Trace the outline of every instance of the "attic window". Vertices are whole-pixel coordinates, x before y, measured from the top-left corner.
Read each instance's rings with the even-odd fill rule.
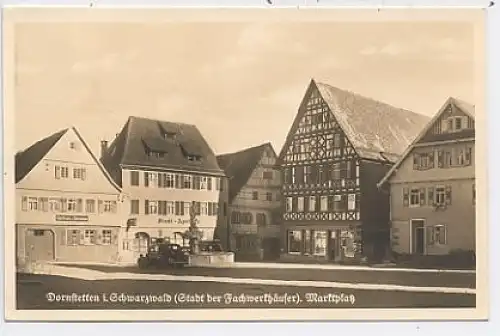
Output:
[[[76,145],[75,142],[70,142],[69,145],[70,149],[76,149]]]
[[[174,125],[167,123],[159,123],[160,132],[163,139],[168,140],[175,140],[177,136],[178,132],[177,127]]]
[[[203,156],[201,151],[196,144],[190,143],[182,143],[181,146],[182,151],[188,161],[192,161],[197,162],[201,161]]]
[[[147,153],[148,157],[153,158],[163,158],[165,157],[165,153],[164,152],[150,151],[145,152]]]

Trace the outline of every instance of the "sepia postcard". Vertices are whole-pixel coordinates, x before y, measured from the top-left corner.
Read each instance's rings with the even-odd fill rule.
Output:
[[[485,83],[485,11],[480,9],[375,10],[371,9],[63,9],[7,8],[3,13],[5,307],[7,320],[41,321],[332,320],[483,320],[488,318],[488,245]]]

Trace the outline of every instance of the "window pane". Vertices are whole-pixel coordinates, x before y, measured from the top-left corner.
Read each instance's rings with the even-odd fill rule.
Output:
[[[301,251],[302,237],[302,232],[299,230],[291,230],[293,231],[289,231],[288,244],[288,252],[296,253],[300,253]]]

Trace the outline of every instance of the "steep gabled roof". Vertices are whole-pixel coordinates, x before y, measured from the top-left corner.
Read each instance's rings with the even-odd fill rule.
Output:
[[[421,131],[418,135],[406,149],[402,156],[399,159],[391,168],[387,173],[377,185],[380,188],[392,175],[399,167],[408,156],[411,152],[415,146],[427,133],[435,123],[441,116],[446,110],[446,109],[450,104],[454,104],[462,111],[474,120],[475,118],[475,106],[468,103],[453,97],[449,97],[440,109]]]
[[[69,130],[73,131],[86,150],[90,155],[108,181],[121,193],[121,189],[115,182],[101,163],[93,153],[88,145],[81,135],[75,127],[70,128],[67,128],[51,135],[35,143],[23,151],[16,154],[15,160],[16,180],[15,178],[16,183],[22,180],[47,154],[60,140]]]
[[[43,139],[38,141],[29,147],[24,150],[15,154],[15,183],[17,183],[23,179],[45,156],[62,137],[70,129],[66,128],[51,135]]]
[[[375,160],[395,162],[430,118],[426,116],[390,105],[346,90],[340,89],[324,83],[318,83],[312,80],[305,98],[306,100],[311,90],[317,89],[357,153],[362,158]],[[304,112],[304,108],[300,108],[280,155],[280,159],[284,156],[286,149],[294,135]],[[303,100],[302,105],[307,101]]]
[[[114,171],[122,165],[158,169],[182,170],[207,173],[224,176],[218,164],[214,153],[197,127],[189,124],[164,121],[140,117],[130,116],[121,132],[112,142],[101,160],[108,170]],[[148,156],[147,150],[158,152],[162,152],[164,156],[160,158]],[[198,161],[192,161],[187,158],[191,156],[197,156],[202,159]],[[166,139],[165,134],[172,138]]]
[[[247,182],[260,161],[264,153],[267,149],[271,150],[274,156],[277,156],[270,142],[261,145],[248,148],[237,152],[219,155],[217,158],[219,165],[225,172],[229,179],[229,202],[232,202],[237,195]]]

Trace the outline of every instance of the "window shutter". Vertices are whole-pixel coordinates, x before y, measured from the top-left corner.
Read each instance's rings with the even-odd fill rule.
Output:
[[[24,196],[22,198],[22,211],[27,211],[27,198],[28,197]]]
[[[60,245],[66,245],[66,229],[58,229],[57,234],[58,232],[59,238]]]
[[[447,185],[445,189],[446,199],[446,203],[447,205],[451,205],[452,197],[452,189],[450,185],[448,185],[448,187]]]
[[[465,160],[465,164],[467,165],[471,165],[472,161],[472,149],[473,148],[469,147],[467,149],[466,147]]]
[[[102,213],[104,209],[103,208],[103,202],[104,201],[100,200],[98,202],[98,213]]]
[[[201,202],[195,202],[196,209],[194,210],[196,210],[195,214],[198,215],[202,214],[201,213]]]
[[[213,202],[208,202],[208,216],[212,216],[213,214]]]
[[[56,179],[60,179],[61,175],[60,166],[55,166],[55,177]]]
[[[61,212],[66,212],[67,210],[67,200],[65,199],[61,199]],[[102,201],[100,201],[101,203],[102,205]]]
[[[403,188],[403,205],[404,207],[408,207],[409,205],[409,189],[407,188]]]
[[[184,215],[185,215],[184,210],[184,203],[185,203],[184,201],[180,201],[179,204],[179,211],[181,216]]]
[[[429,205],[434,205],[435,201],[434,203],[434,189],[433,187],[429,187],[428,189],[428,193],[427,202]]]
[[[435,156],[434,151],[432,151],[428,153],[430,164],[429,168],[434,168],[435,164]]]
[[[146,172],[144,172],[144,183],[145,187],[148,187],[149,185],[149,174]]]
[[[194,184],[193,189],[198,190],[200,190],[201,184],[201,177],[196,175],[194,177]]]
[[[113,230],[112,233],[111,240],[111,244],[113,245],[117,245],[118,241],[118,233],[117,235],[116,231]]]
[[[426,201],[426,190],[425,188],[421,188],[420,191],[420,205],[425,205]]]
[[[426,232],[426,244],[424,245],[430,246],[428,245],[433,245],[434,243],[433,227],[429,227],[431,226],[425,228]]]
[[[419,154],[415,153],[414,155],[413,153],[413,168],[414,170],[418,170],[419,166],[418,164],[419,162]]]
[[[145,200],[145,214],[148,215],[149,213],[149,201],[147,200]]]
[[[47,212],[48,210],[48,198],[45,198],[45,197],[41,199],[41,201],[42,211]]]
[[[292,197],[292,212],[296,212],[297,210],[298,205],[298,201],[297,197]]]
[[[180,176],[179,174],[175,174],[175,188],[179,189],[181,188],[180,183]]]
[[[207,179],[207,188],[208,190],[212,190],[212,178],[210,175]]]
[[[83,201],[82,199],[78,199],[77,202],[77,212],[81,212],[79,213],[83,212]]]
[[[180,209],[179,211],[180,205],[181,204],[177,201],[175,201],[175,215],[179,215],[180,213]]]
[[[441,150],[440,149],[437,153],[438,164],[438,168],[443,168],[444,166],[444,152]]]
[[[158,173],[157,176],[157,184],[159,188],[161,188],[165,185],[163,184],[165,175],[164,173]]]
[[[467,116],[463,116],[462,119],[462,128],[464,129],[468,129],[469,127],[469,118]]]
[[[84,244],[85,238],[84,233],[86,232],[83,230],[81,230],[77,236],[78,238],[79,236],[78,245],[83,244]]]

